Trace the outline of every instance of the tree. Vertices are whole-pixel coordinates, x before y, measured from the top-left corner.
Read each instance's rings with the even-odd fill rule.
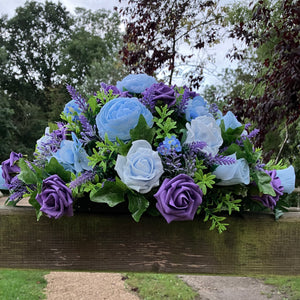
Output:
[[[71,15],[61,3],[27,1],[23,7],[17,8],[15,16],[9,19],[6,15],[0,18],[0,93],[4,94],[7,99],[9,109],[6,113],[15,128],[13,137],[5,148],[29,154],[33,153],[36,140],[43,134],[48,122],[58,120],[65,103],[71,99],[65,87],[66,83],[84,87],[88,81],[91,93],[96,86],[94,76],[103,75],[99,78],[104,80],[108,78],[117,81],[121,76],[123,68],[118,59],[118,54],[122,40],[119,28],[118,14],[103,10],[93,12],[83,9],[77,9],[75,16]],[[97,66],[97,75],[95,73],[94,66]]]
[[[93,12],[83,8],[76,8],[75,23],[70,38],[65,44],[63,51],[65,57],[63,63],[62,74],[68,74],[70,83],[76,79],[77,85],[83,85],[83,89],[91,92],[99,88],[101,82],[115,82],[122,78],[124,68],[120,63],[119,51],[122,44],[122,35],[120,31],[120,20],[117,13],[112,13],[108,10],[102,9]]]
[[[300,111],[300,74],[299,70],[300,64],[300,17],[300,1],[287,0],[272,2],[259,0],[252,6],[251,19],[246,23],[242,21],[235,25],[232,31],[231,36],[239,39],[245,42],[247,46],[256,49],[257,56],[263,59],[260,65],[262,71],[257,74],[254,87],[263,85],[264,89],[263,94],[253,97],[251,94],[247,99],[238,97],[231,100],[231,104],[239,116],[243,118],[248,118],[255,122],[260,129],[260,133],[258,143],[262,144],[267,133],[276,130],[284,120],[287,126],[295,122],[299,121]],[[239,53],[235,50],[234,57],[243,58],[243,53]]]
[[[206,45],[217,42],[219,25],[221,16],[216,9],[217,5],[214,1],[207,1],[195,0],[189,1],[185,0],[159,1],[129,0],[128,5],[119,9],[120,12],[126,25],[126,32],[124,36],[124,45],[121,52],[123,61],[132,71],[143,72],[153,76],[156,71],[166,67],[169,71],[169,84],[171,84],[175,70],[176,64],[185,63],[183,64],[191,63],[193,57],[195,59],[195,64],[192,72],[189,76],[189,83],[195,87],[199,87],[199,84],[202,79],[202,63],[196,59],[196,53]],[[189,48],[188,53],[185,54],[182,50],[184,46]]]

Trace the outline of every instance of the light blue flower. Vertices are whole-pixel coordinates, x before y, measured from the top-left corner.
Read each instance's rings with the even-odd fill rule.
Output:
[[[127,76],[121,81],[118,81],[116,87],[121,91],[127,91],[131,93],[134,93],[139,94],[145,91],[145,89],[150,87],[152,84],[157,83],[156,79],[154,77],[146,75],[147,74],[131,74]]]
[[[228,165],[219,165],[212,174],[216,176],[216,178],[221,180],[220,182],[216,183],[217,185],[226,186],[238,184],[243,184],[248,185],[250,182],[250,171],[248,163],[244,158],[238,159],[236,159],[236,153],[233,154],[228,156],[233,158],[237,160],[236,161],[235,163]]]
[[[276,170],[276,174],[279,178],[281,182],[281,186],[283,186],[283,192],[288,194],[292,193],[295,188],[295,180],[296,180],[294,167],[293,166],[289,166],[288,168],[280,170]]]
[[[88,156],[82,145],[74,133],[72,131],[72,135],[73,141],[68,140],[64,140],[61,142],[60,149],[55,153],[53,155],[57,160],[65,169],[65,170],[70,171],[77,174],[78,173],[83,171],[84,170],[92,170],[92,167],[88,165],[89,159],[88,161]]]
[[[171,137],[165,137],[164,141],[161,144],[160,142],[158,149],[157,147],[158,152],[162,155],[166,155],[170,154],[172,150],[175,150],[176,152],[180,152],[182,149],[180,142],[173,134]]]
[[[0,163],[0,190],[8,190],[4,177],[2,175],[3,171],[2,170],[2,166]]]
[[[201,116],[194,119],[189,123],[186,124],[187,132],[187,138],[185,143],[189,144],[195,142],[205,142],[206,145],[201,151],[207,154],[214,156],[218,153],[220,147],[223,143],[223,141],[220,128],[217,124],[214,118],[209,116]]]
[[[63,111],[67,116],[71,115],[72,116],[72,120],[73,122],[80,119],[79,118],[78,116],[81,112],[81,110],[75,100],[70,100],[65,106]]]
[[[185,112],[186,118],[187,121],[191,121],[191,120],[196,118],[200,116],[212,116],[209,112],[209,107],[207,107],[207,103],[201,96],[197,96],[188,102],[188,105]]]
[[[137,98],[124,98],[116,98],[110,101],[104,105],[96,117],[96,123],[100,137],[103,139],[105,138],[105,134],[107,134],[109,141],[116,141],[116,137],[123,141],[127,141],[130,140],[130,130],[136,127],[138,123],[140,115],[143,115],[149,127],[153,127],[153,117],[151,113],[143,104],[139,102]]]
[[[221,121],[222,120],[223,120],[225,125],[225,131],[229,128],[234,129],[242,126],[242,125],[237,119],[234,114],[230,111],[228,111],[225,116],[222,116],[219,120],[218,118],[217,123],[220,127]]]
[[[154,187],[159,185],[159,180],[164,171],[162,163],[160,158],[157,152],[152,150],[151,144],[144,140],[138,140],[133,142],[131,147],[126,157],[124,156],[118,155],[116,163],[115,168],[122,182],[126,184],[130,188],[138,192],[143,194],[148,192]]]

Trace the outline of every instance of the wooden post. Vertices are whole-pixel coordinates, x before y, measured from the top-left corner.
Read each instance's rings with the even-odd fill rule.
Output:
[[[59,270],[114,271],[156,272],[212,274],[229,274],[240,275],[263,274],[279,274],[300,275],[300,212],[289,212],[284,214],[279,221],[275,221],[273,215],[260,213],[237,215],[228,217],[229,229],[222,234],[208,230],[208,226],[200,217],[193,221],[168,223],[162,218],[143,216],[138,224],[128,215],[107,215],[82,213],[70,218],[66,217],[56,220],[43,217],[37,223],[34,210],[30,207],[8,207],[0,206],[0,268],[29,268]]]

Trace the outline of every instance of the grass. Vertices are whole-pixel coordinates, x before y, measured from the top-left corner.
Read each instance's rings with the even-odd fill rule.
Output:
[[[282,295],[284,295],[282,299],[291,300],[299,300],[300,298],[300,276],[271,276],[263,278],[266,284],[270,284],[277,287]]]
[[[46,299],[44,292],[47,283],[44,276],[50,272],[35,270],[22,270],[0,269],[0,299],[5,300],[35,300]]]
[[[182,281],[175,276],[177,275],[165,274],[159,274],[137,273],[128,273],[123,276],[129,286],[131,290],[137,292],[142,299],[147,300],[173,299],[192,300],[197,299],[197,293],[191,288]]]

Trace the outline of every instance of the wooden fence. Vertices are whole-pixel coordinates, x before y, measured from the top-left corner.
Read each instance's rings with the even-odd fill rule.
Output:
[[[215,231],[208,231],[209,225],[199,218],[193,221],[167,223],[163,218],[142,217],[141,221],[137,223],[128,215],[89,214],[81,213],[70,218],[66,217],[56,220],[43,217],[37,223],[34,209],[30,207],[19,207],[15,208],[0,206],[0,268],[19,268],[63,270],[109,271],[120,272],[124,271],[181,273],[250,275],[255,274],[279,274],[300,275],[300,211],[289,212],[284,214],[277,222],[271,214],[250,213],[228,217],[229,226],[228,230],[221,234]]]

